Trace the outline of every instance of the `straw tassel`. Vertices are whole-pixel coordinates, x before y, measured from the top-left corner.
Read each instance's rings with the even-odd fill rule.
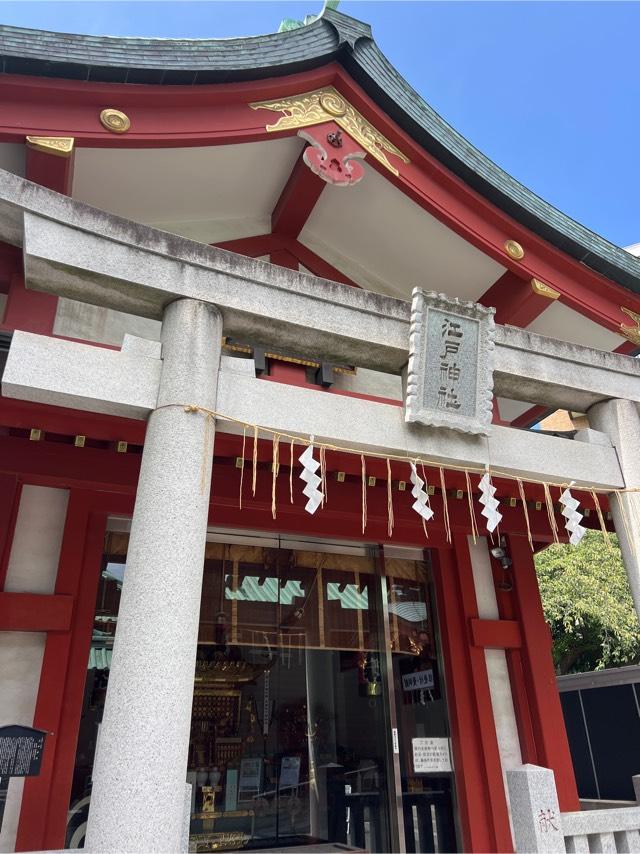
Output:
[[[252,464],[252,494],[255,498],[256,489],[257,467],[257,459],[258,437],[258,429],[257,425],[254,425],[253,447]]]
[[[364,533],[367,522],[367,501],[366,490],[367,486],[366,475],[366,466],[364,454],[361,454],[361,471],[362,493],[362,533]]]
[[[394,515],[393,502],[392,489],[391,468],[390,461],[387,457],[386,463],[387,465],[387,499],[388,521],[388,537],[391,538],[393,534],[394,522]]]
[[[240,475],[239,498],[239,509],[242,510],[242,502],[243,480],[244,471],[245,463],[245,456],[246,434],[247,425],[245,424],[243,427],[243,439],[242,443],[241,464]]]
[[[448,505],[447,494],[445,482],[444,470],[441,466],[439,469],[443,503],[446,538],[448,543],[452,542],[451,530],[450,525]]]
[[[557,526],[555,518],[555,513],[548,483],[544,483],[543,485],[545,497],[545,501],[551,530],[555,543],[559,544],[560,540],[559,539]]]
[[[279,442],[280,438],[279,434],[274,434],[273,439],[272,462],[272,518],[276,519],[277,514],[276,499],[276,485],[279,468]]]
[[[469,473],[466,469],[465,474],[467,494],[472,536],[474,544],[476,544],[478,535],[479,535],[475,513],[472,490]]]
[[[522,503],[527,531],[528,540],[532,551],[534,551],[529,515],[524,487],[522,480],[519,477],[517,480],[519,492]]]

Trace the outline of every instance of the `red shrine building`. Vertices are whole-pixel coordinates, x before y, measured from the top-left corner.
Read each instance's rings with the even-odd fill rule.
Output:
[[[329,9],[309,24],[268,36],[219,40],[106,38],[0,27],[0,273],[2,376],[0,419],[0,784],[3,804],[0,850],[185,851],[534,851],[639,850],[637,810],[581,812],[534,566],[534,553],[555,541],[577,545],[586,529],[617,531],[636,607],[640,609],[640,416],[640,260],[566,217],[494,165],[432,110],[382,55],[367,24]],[[547,414],[561,410],[576,415],[564,432],[539,428]]]

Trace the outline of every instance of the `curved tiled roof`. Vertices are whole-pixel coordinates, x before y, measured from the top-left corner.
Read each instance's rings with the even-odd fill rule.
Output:
[[[287,75],[338,60],[382,109],[443,164],[509,215],[580,262],[640,295],[640,260],[563,214],[507,174],[451,127],[419,96],[391,65],[373,41],[370,26],[328,8],[313,24],[286,32],[262,36],[227,39],[151,39],[84,36],[0,26],[0,60],[3,72],[107,82],[146,83],[165,85],[218,83]]]

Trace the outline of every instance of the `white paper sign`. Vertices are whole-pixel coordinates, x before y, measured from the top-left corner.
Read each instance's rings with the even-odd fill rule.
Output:
[[[299,785],[300,767],[300,757],[296,756],[290,757],[284,756],[281,761],[281,765],[279,787],[280,789],[289,788],[295,788]]]
[[[414,773],[440,773],[451,772],[450,747],[450,742],[448,738],[412,738],[412,745]]]
[[[404,691],[411,691],[434,688],[434,679],[433,668],[402,675],[402,683]]]

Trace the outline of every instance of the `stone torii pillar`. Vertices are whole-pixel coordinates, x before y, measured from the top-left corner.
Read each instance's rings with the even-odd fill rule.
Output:
[[[636,404],[630,400],[613,399],[593,405],[588,411],[588,416],[591,427],[608,435],[616,451],[625,482],[626,488],[640,487],[640,415]],[[640,492],[634,493],[622,493],[619,499],[615,496],[610,496],[610,507],[627,574],[636,612],[640,620]]]
[[[214,431],[213,420],[198,412],[185,412],[184,403],[215,409],[222,328],[221,314],[213,305],[184,298],[169,304],[164,313],[162,329],[162,368],[157,405],[149,418],[133,517],[105,709],[93,774],[93,786],[85,848],[92,852],[177,852],[183,847],[184,798],[210,484]]]

